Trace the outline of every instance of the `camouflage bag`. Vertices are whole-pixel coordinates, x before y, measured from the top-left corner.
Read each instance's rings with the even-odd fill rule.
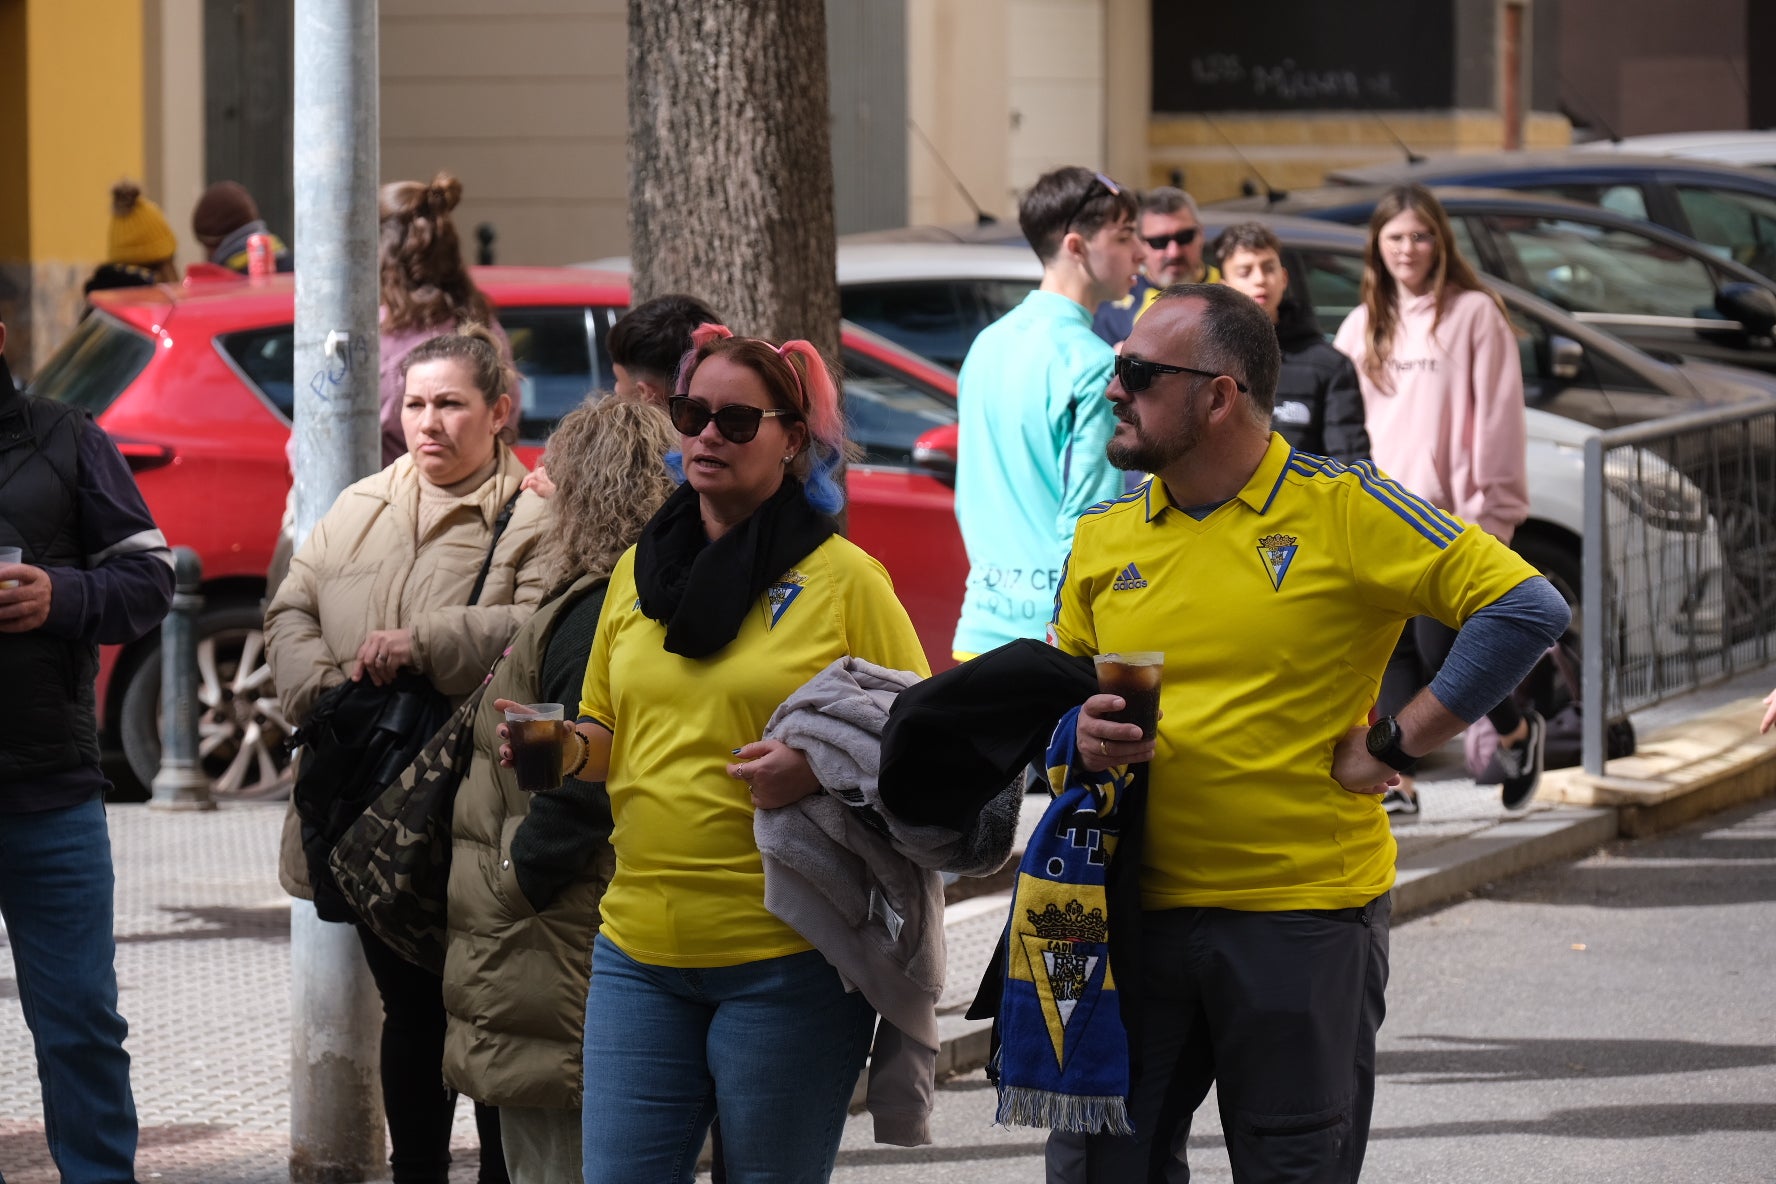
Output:
[[[492,671],[423,747],[411,763],[343,834],[330,853],[329,864],[341,893],[363,921],[397,954],[423,968],[442,975],[447,931],[446,901],[452,849],[451,826],[455,795],[474,755],[473,735],[475,715],[493,675]]]

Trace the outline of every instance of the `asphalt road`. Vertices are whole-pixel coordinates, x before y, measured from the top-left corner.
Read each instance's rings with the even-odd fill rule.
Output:
[[[1776,802],[1765,800],[1657,839],[1617,844],[1589,858],[1496,885],[1476,897],[1394,928],[1388,1019],[1380,1035],[1378,1099],[1364,1180],[1376,1184],[1535,1184],[1715,1184],[1776,1181]],[[940,1092],[932,1147],[910,1150],[872,1145],[867,1115],[852,1119],[834,1178],[837,1184],[1041,1182],[1041,1131],[992,1127],[994,1093],[979,1072],[947,1084]],[[1231,1180],[1210,1096],[1189,1139],[1193,1181]]]

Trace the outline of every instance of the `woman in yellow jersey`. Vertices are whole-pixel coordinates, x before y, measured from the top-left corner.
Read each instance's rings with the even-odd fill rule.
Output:
[[[835,659],[851,655],[893,669],[927,672],[920,643],[881,566],[835,532],[841,496],[831,474],[846,449],[834,382],[821,356],[806,341],[777,346],[704,325],[669,405],[686,479],[615,567],[587,669],[581,707],[582,779],[607,781],[617,869],[603,902],[586,1015],[583,1159],[586,1184],[689,1181],[710,1119],[719,1107],[728,1180],[818,1182],[830,1176],[849,1100],[871,1039],[875,1014],[811,945],[766,908],[762,861],[753,836],[753,810],[785,806],[821,789],[801,752],[760,738],[775,707]]]

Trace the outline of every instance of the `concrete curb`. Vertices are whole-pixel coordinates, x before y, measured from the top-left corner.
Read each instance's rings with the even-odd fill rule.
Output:
[[[1618,812],[1609,808],[1552,810],[1509,820],[1476,834],[1434,846],[1400,859],[1394,890],[1394,918],[1399,919],[1432,909],[1497,880],[1586,853],[1618,837]]]

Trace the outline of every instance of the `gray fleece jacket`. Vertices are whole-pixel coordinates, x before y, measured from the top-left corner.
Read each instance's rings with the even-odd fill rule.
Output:
[[[998,870],[1009,857],[1023,786],[1015,780],[989,805],[970,833],[904,824],[884,810],[877,791],[881,733],[896,695],[919,677],[847,657],[834,662],[782,704],[768,722],[764,735],[804,752],[825,792],[755,815],[755,837],[763,859],[766,907],[820,950],[850,988],[860,990],[882,1017],[871,1054],[867,1097],[877,1142],[906,1146],[928,1145],[938,1045],[936,1004],[943,991],[945,968],[943,871],[979,876]]]

